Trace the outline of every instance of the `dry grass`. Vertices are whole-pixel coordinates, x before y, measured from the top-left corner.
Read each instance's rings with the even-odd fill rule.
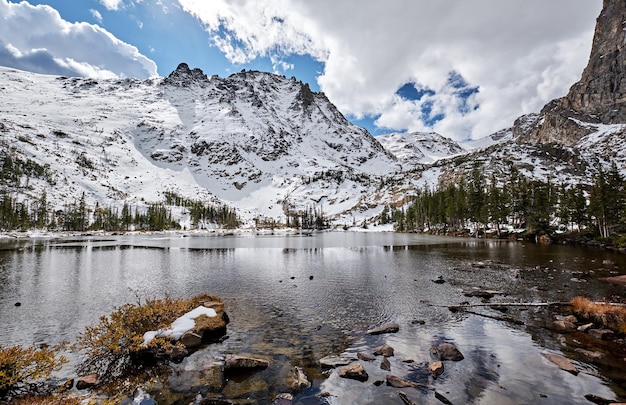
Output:
[[[606,328],[619,332],[626,333],[626,306],[607,303],[598,303],[583,297],[579,296],[574,298],[571,302],[573,309],[576,313],[597,323]]]

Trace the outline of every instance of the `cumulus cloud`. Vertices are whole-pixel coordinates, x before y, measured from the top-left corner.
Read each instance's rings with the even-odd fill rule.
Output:
[[[101,78],[118,77],[130,77],[145,78],[157,75],[156,64],[139,52],[137,48],[121,41],[99,26],[86,23],[71,23],[62,19],[57,11],[46,5],[33,6],[26,2],[10,3],[6,0],[0,0],[0,13],[2,20],[0,27],[0,65],[41,73],[71,76],[85,76]]]
[[[270,0],[178,0],[182,9],[198,18],[205,26],[214,44],[235,64],[278,54],[307,54],[324,63],[324,70],[318,78],[320,87],[342,112],[359,117],[366,115],[379,116],[377,124],[387,127],[412,130],[433,130],[457,139],[484,136],[509,125],[521,114],[538,111],[548,100],[564,95],[571,84],[579,79],[589,55],[595,20],[602,6],[600,1],[578,0],[510,0],[453,0],[438,2],[428,0],[402,1]],[[398,97],[396,91],[407,82],[433,91],[417,101]],[[457,74],[477,92],[459,93],[449,79],[451,73]],[[439,120],[429,120],[424,117],[424,110],[444,116]]]

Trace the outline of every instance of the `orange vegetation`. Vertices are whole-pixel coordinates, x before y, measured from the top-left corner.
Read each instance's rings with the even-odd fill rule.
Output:
[[[620,332],[626,333],[626,306],[621,304],[601,303],[594,302],[584,297],[579,296],[574,298],[571,302],[573,309],[576,313],[597,323],[607,328]]]

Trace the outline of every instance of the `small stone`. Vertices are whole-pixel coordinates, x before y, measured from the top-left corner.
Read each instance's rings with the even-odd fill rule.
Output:
[[[270,361],[266,359],[255,357],[250,357],[228,354],[225,359],[224,370],[239,369],[263,369],[269,367]]]
[[[380,347],[373,353],[377,356],[382,355],[385,357],[389,357],[394,356],[394,350],[391,346],[385,345],[384,345]]]
[[[581,354],[589,359],[598,360],[604,357],[604,354],[600,352],[595,351],[591,351],[581,348],[576,348],[575,351],[576,352]]]
[[[464,357],[460,351],[459,351],[455,345],[448,343],[442,343],[438,345],[437,350],[439,354],[439,359],[442,361],[450,360],[451,361],[459,361],[464,359]]]
[[[570,332],[576,330],[576,327],[577,328],[575,324],[566,320],[557,320],[553,322],[553,326],[556,331],[566,332]]]
[[[387,386],[391,386],[395,388],[416,388],[421,387],[421,385],[417,383],[407,380],[401,378],[396,376],[391,375],[387,375],[386,378],[386,384]]]
[[[272,405],[290,405],[293,403],[293,399],[294,399],[293,395],[289,393],[282,393],[277,395],[274,399],[272,403]]]
[[[410,322],[413,324],[424,325],[426,322],[423,320],[414,320]]]
[[[309,278],[309,280],[313,280],[314,278],[315,277],[311,275]]]
[[[361,360],[370,362],[375,360],[375,357],[363,352],[359,352],[358,354],[357,352],[357,358]]]
[[[13,305],[16,307],[20,307],[22,305],[21,302],[17,302]]]
[[[584,332],[588,330],[593,327],[593,323],[589,323],[582,325],[577,328],[578,331]]]
[[[76,383],[76,389],[81,390],[91,388],[98,384],[99,380],[99,376],[96,374],[91,374],[79,377]]]
[[[339,370],[338,373],[339,377],[356,380],[364,382],[369,378],[368,374],[362,365],[358,362],[354,362],[349,365]]]
[[[611,330],[607,329],[589,329],[588,332],[590,335],[598,339],[605,340],[609,340],[614,338],[615,337],[615,333]]]
[[[374,381],[374,383],[372,383],[376,386],[379,386],[385,383],[385,381],[383,380],[379,380],[381,379]]]
[[[565,316],[561,315],[557,315],[553,318],[558,321],[566,321],[572,323],[578,323],[578,319],[573,315],[569,315]]]
[[[440,275],[437,279],[433,280],[430,280],[433,282],[437,284],[442,284],[446,282],[443,278],[444,277]]]
[[[399,331],[399,325],[395,323],[390,323],[371,329],[366,332],[371,335],[375,335],[391,333],[395,333]]]
[[[431,363],[430,363],[428,367],[429,370],[433,376],[435,378],[439,377],[444,371],[444,366],[442,362],[440,361],[436,361]]]
[[[384,357],[382,360],[380,365],[380,369],[384,370],[389,371],[391,367],[391,365],[387,357]]]

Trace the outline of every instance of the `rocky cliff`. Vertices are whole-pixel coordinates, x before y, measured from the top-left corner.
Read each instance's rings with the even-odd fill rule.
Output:
[[[604,0],[603,9],[597,21],[589,62],[582,75],[581,80],[573,85],[565,97],[552,101],[543,108],[535,126],[521,136],[520,140],[535,143],[559,143],[570,146],[574,145],[585,136],[593,132],[593,127],[585,124],[618,124],[626,122],[626,70],[624,56],[624,45],[626,41],[626,2],[622,0]]]

